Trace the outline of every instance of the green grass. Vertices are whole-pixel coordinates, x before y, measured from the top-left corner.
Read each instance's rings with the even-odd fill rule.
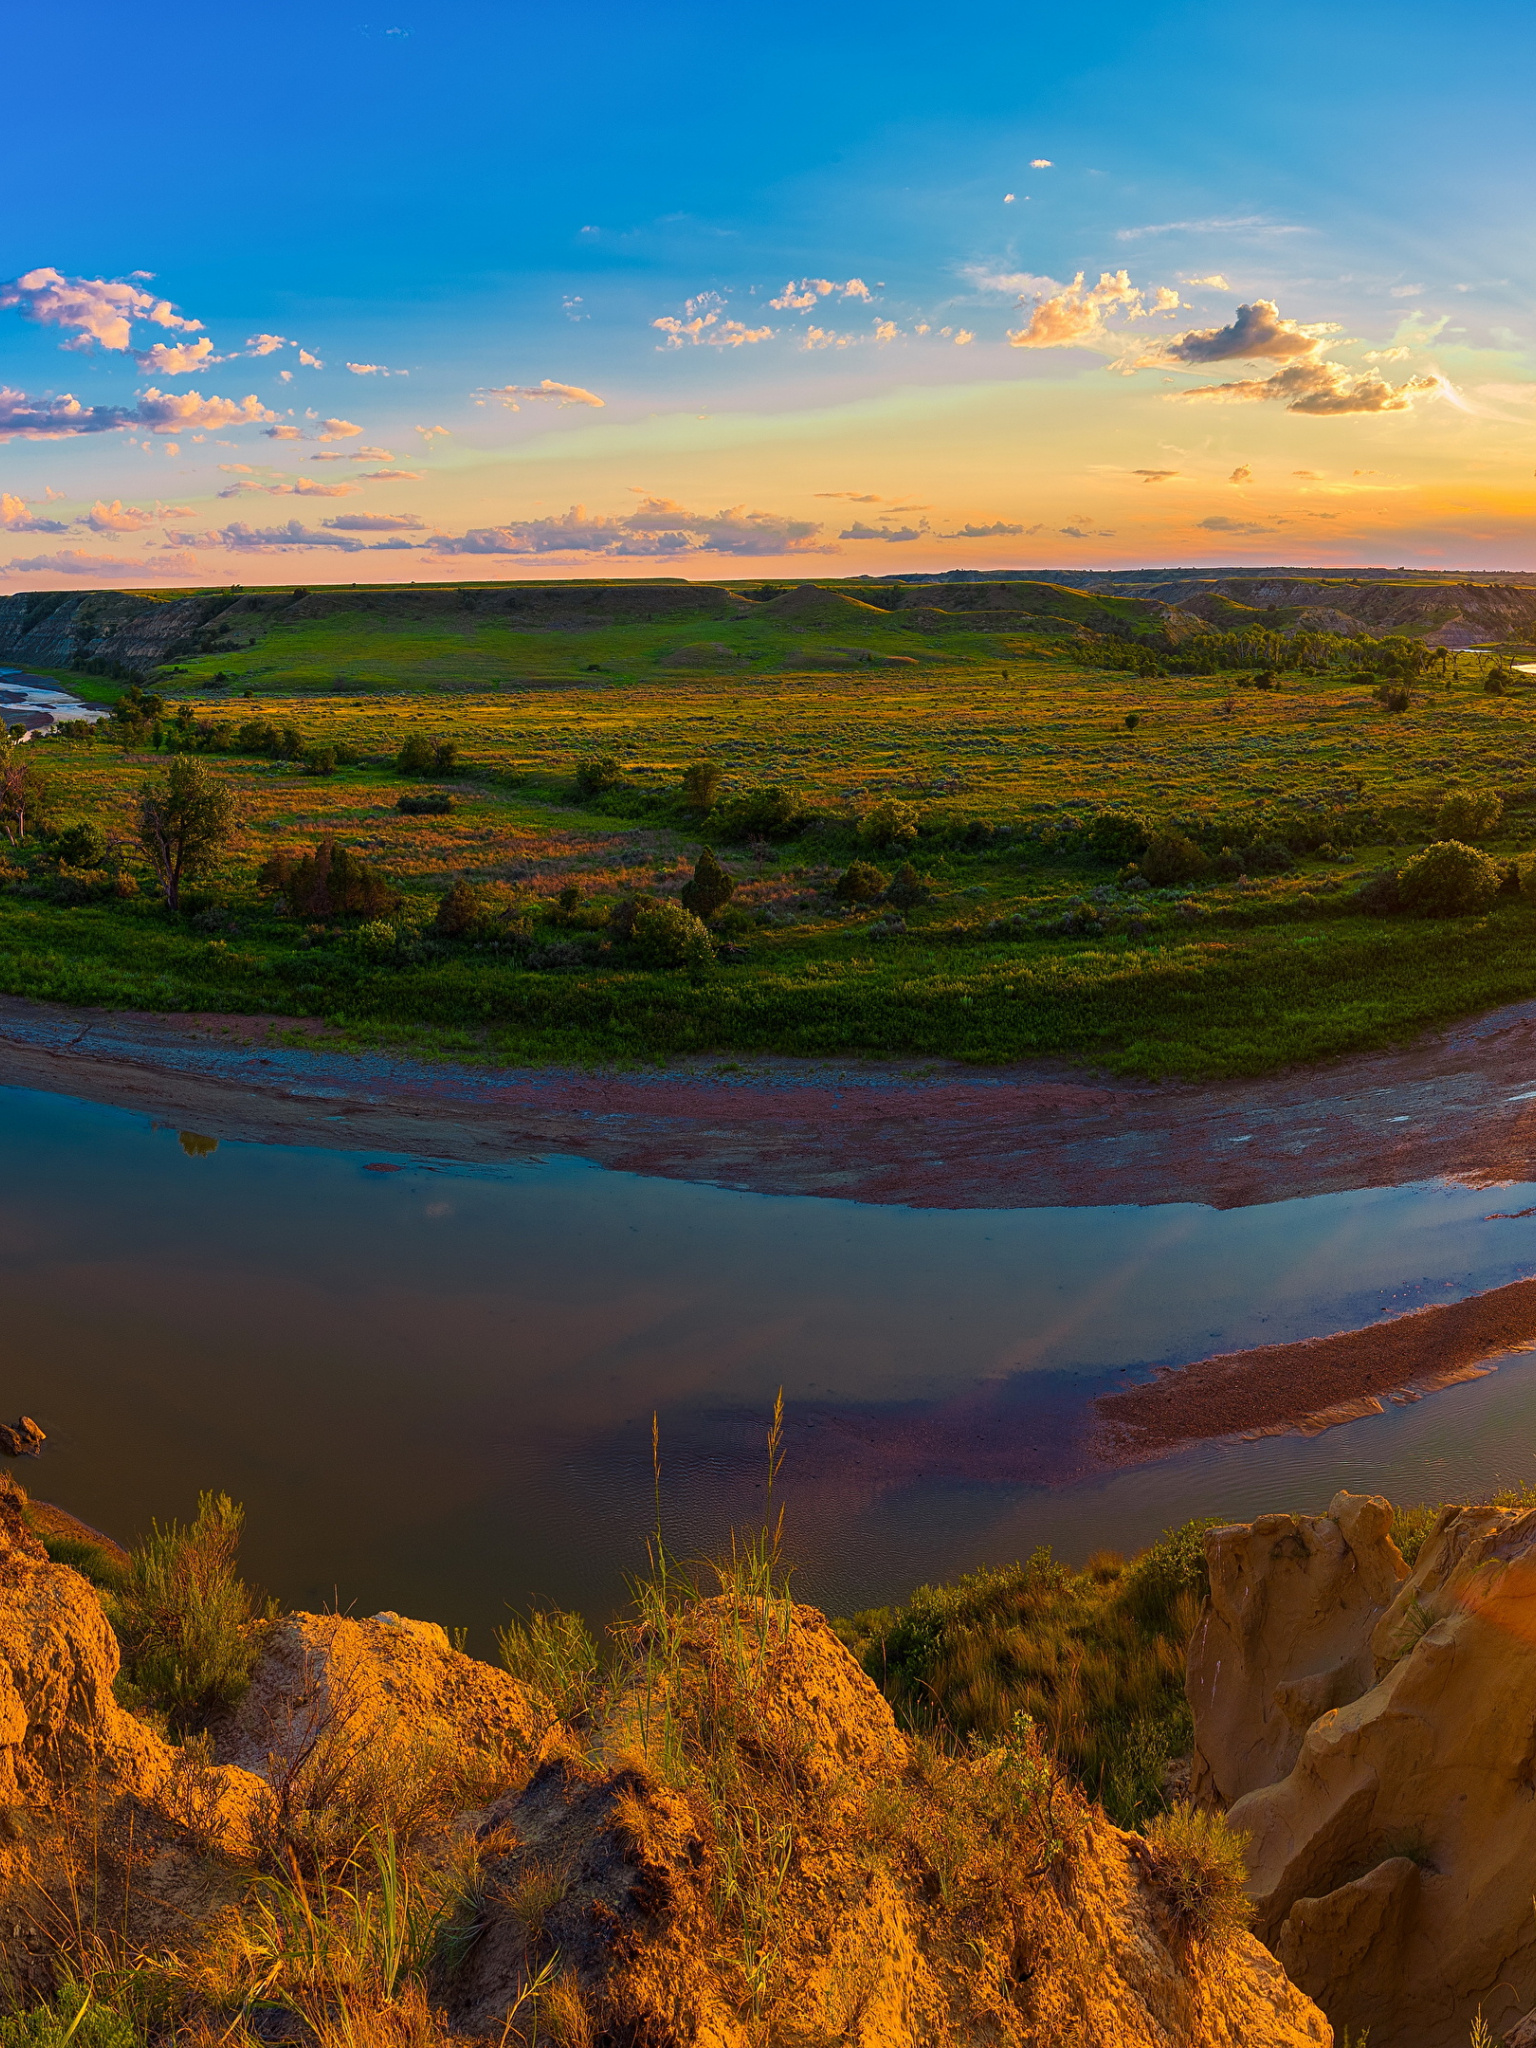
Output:
[[[182,921],[157,906],[133,841],[133,796],[164,757],[111,744],[44,748],[59,820],[93,819],[141,887],[135,898],[64,904],[45,845],[12,847],[0,897],[0,991],[94,1006],[274,1013],[329,1019],[357,1043],[389,1043],[505,1061],[633,1062],[687,1053],[946,1056],[978,1063],[1060,1055],[1135,1074],[1240,1075],[1382,1045],[1469,1012],[1536,994],[1536,907],[1512,895],[1475,920],[1371,919],[1351,906],[1354,884],[1432,835],[1435,807],[1457,785],[1498,789],[1507,814],[1488,851],[1506,860],[1536,843],[1530,699],[1486,696],[1470,682],[1416,689],[1409,712],[1387,715],[1359,683],[1296,676],[1276,693],[1235,690],[1229,677],[1140,679],[1091,669],[1066,651],[961,668],[873,613],[887,639],[924,652],[919,667],[716,675],[662,670],[507,688],[421,694],[430,669],[495,654],[508,628],[416,627],[382,614],[371,642],[336,616],[293,626],[295,642],[340,634],[356,677],[370,645],[410,670],[410,689],[237,697],[200,691],[198,713],[228,734],[253,713],[361,757],[333,777],[227,751],[210,757],[235,790],[240,827],[224,867]],[[402,935],[421,934],[449,883],[461,877],[522,940],[518,951],[468,941],[365,952],[341,925],[305,933],[256,896],[256,870],[271,852],[309,847],[328,830],[403,888]],[[624,948],[562,925],[555,899],[574,883],[589,927],[628,893],[675,891],[710,841],[738,883],[723,933],[746,954],[702,977],[641,967]],[[1216,846],[1279,834],[1304,850],[1293,872],[1128,894],[1078,831],[1100,811],[1127,805]],[[888,798],[912,805],[922,832],[909,854],[932,888],[899,935],[882,936],[887,910],[839,906],[830,883],[856,857],[894,872],[904,855],[860,845],[857,819]],[[699,757],[723,764],[722,799],[776,781],[813,817],[813,828],[774,848],[730,845],[680,805],[682,769]],[[448,817],[402,817],[392,759],[410,733],[457,742],[463,764]],[[786,629],[757,619],[541,633],[552,665],[626,634],[772,635]],[[576,763],[597,754],[620,760],[621,786],[584,806],[572,796]],[[1103,916],[1062,934],[1061,916],[1086,902]],[[284,627],[249,650],[266,660]]]

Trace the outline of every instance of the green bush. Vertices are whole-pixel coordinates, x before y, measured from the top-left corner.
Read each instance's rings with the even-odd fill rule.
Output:
[[[887,887],[887,877],[880,869],[867,862],[856,861],[842,874],[834,885],[832,895],[843,902],[871,903],[880,899]]]
[[[244,1512],[225,1495],[203,1494],[192,1526],[152,1524],[150,1535],[132,1551],[119,1593],[108,1601],[108,1613],[123,1650],[123,1667],[117,1684],[128,1705],[162,1714],[173,1733],[187,1733],[243,1697],[258,1653],[254,1601],[234,1566]]]
[[[1503,801],[1496,791],[1489,790],[1463,790],[1449,793],[1439,808],[1436,819],[1436,831],[1440,839],[1470,842],[1485,838],[1495,831],[1503,816]]]
[[[659,968],[686,968],[697,973],[708,968],[714,960],[714,947],[701,920],[674,898],[639,908],[634,915],[630,936],[636,957],[644,965]]]
[[[1144,818],[1128,811],[1106,811],[1098,814],[1091,823],[1086,834],[1088,849],[1094,858],[1118,866],[1138,860],[1152,835]]]
[[[1232,1938],[1248,1925],[1253,1911],[1246,1892],[1247,1873],[1243,1837],[1229,1826],[1225,1817],[1182,1803],[1148,1821],[1143,1830],[1154,1872],[1170,1917],[1183,1937],[1195,1943],[1218,1943]]]
[[[918,836],[918,813],[913,805],[894,799],[889,799],[877,805],[860,819],[857,831],[860,843],[874,848],[907,847],[915,843]]]
[[[702,760],[691,763],[684,769],[682,784],[685,803],[693,810],[705,813],[713,807],[723,771],[719,764]]]
[[[502,1662],[510,1674],[537,1696],[558,1719],[570,1721],[591,1704],[592,1684],[601,1663],[596,1644],[580,1615],[561,1610],[533,1610],[526,1622],[515,1619],[495,1633]]]
[[[75,821],[64,827],[52,836],[50,850],[54,858],[62,865],[85,869],[100,868],[107,860],[108,848],[105,836],[95,824],[87,821]]]
[[[293,914],[312,921],[343,915],[372,919],[393,915],[403,904],[401,892],[356,855],[327,835],[311,853],[296,859],[291,853],[274,853],[258,871],[258,888],[284,895]]]
[[[87,1987],[66,1980],[50,2003],[0,2017],[0,2048],[144,2048],[145,2036],[130,2018],[103,2004],[96,2003]]]
[[[1202,850],[1190,839],[1174,832],[1162,831],[1152,835],[1140,860],[1141,872],[1152,886],[1165,886],[1197,880],[1209,874],[1211,863]]]
[[[424,776],[431,774],[434,763],[434,751],[431,743],[424,735],[412,734],[403,741],[396,756],[395,767],[398,774],[410,776]]]
[[[790,838],[809,822],[808,815],[793,799],[783,785],[773,784],[740,793],[721,804],[715,814],[714,823],[722,837],[729,841]]]
[[[447,792],[432,792],[418,795],[405,794],[398,798],[395,807],[398,812],[405,815],[450,815],[455,809],[454,799]]]
[[[334,747],[312,744],[306,748],[302,758],[302,770],[306,775],[327,776],[334,774],[337,766],[337,752]]]
[[[1397,876],[1398,891],[1406,908],[1419,915],[1435,917],[1477,915],[1487,910],[1499,892],[1503,878],[1501,868],[1479,850],[1453,839],[1434,843],[1403,864]]]
[[[903,910],[914,908],[926,901],[932,893],[929,881],[918,873],[912,863],[906,862],[897,872],[885,893],[887,901]]]
[[[700,854],[691,880],[679,894],[683,906],[705,922],[729,901],[735,890],[735,882],[711,851],[706,847]]]
[[[620,785],[624,779],[621,763],[612,756],[583,758],[577,765],[574,778],[577,795],[584,800],[594,797]]]
[[[434,921],[434,928],[439,937],[461,938],[473,931],[480,918],[480,905],[474,893],[461,878],[439,899]]]

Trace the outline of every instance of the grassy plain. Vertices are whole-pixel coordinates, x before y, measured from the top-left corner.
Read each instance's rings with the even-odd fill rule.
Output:
[[[539,631],[467,620],[463,632],[386,622],[372,635],[342,616],[270,631],[246,649],[193,660],[161,686],[224,734],[252,715],[362,757],[329,777],[239,752],[209,757],[238,798],[236,842],[190,918],[160,908],[134,846],[134,798],[165,760],[148,745],[45,743],[58,820],[94,819],[140,884],[137,896],[67,903],[45,844],[28,836],[0,893],[0,989],[109,1006],[323,1016],[355,1036],[506,1060],[638,1060],[690,1054],[912,1054],[984,1061],[1063,1055],[1138,1074],[1232,1075],[1379,1045],[1453,1016],[1536,993],[1536,906],[1509,894],[1478,918],[1365,917],[1351,899],[1364,874],[1434,837],[1434,810],[1453,787],[1497,789],[1506,814],[1487,851],[1507,858],[1536,844],[1535,710],[1524,694],[1484,695],[1480,663],[1413,689],[1407,711],[1385,712],[1370,687],[1341,677],[1287,676],[1273,692],[1235,687],[1232,676],[1138,678],[1043,638],[945,634],[938,646],[877,615],[843,657],[828,646],[837,629],[753,619]],[[642,967],[595,932],[574,946],[555,899],[575,883],[589,925],[627,893],[675,891],[708,841],[738,881],[724,936],[741,952],[704,975]],[[366,947],[341,924],[306,931],[257,897],[256,870],[273,850],[302,851],[328,831],[391,877],[407,896],[394,951]],[[1087,848],[1084,829],[1099,811],[1129,807],[1216,847],[1278,836],[1297,850],[1292,869],[1131,893]],[[723,795],[779,782],[815,821],[788,841],[735,845],[677,801],[683,766],[702,757],[723,765]],[[459,745],[450,816],[402,816],[393,755],[410,733]],[[856,856],[892,872],[910,856],[932,891],[893,931],[889,907],[839,904],[830,885]],[[428,927],[443,890],[462,877],[534,945],[433,942]],[[886,798],[913,805],[921,835],[907,853],[860,844],[857,820]],[[620,786],[584,805],[572,788],[577,762],[602,754],[623,764]],[[702,641],[750,650],[698,670],[675,654]]]

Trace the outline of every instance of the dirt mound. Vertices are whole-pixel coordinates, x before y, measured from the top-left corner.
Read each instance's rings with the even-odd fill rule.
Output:
[[[1058,1783],[1031,1736],[993,1754],[951,1758],[912,1744],[819,1613],[775,1599],[721,1598],[653,1619],[634,1639],[630,1679],[580,1753],[553,1758],[525,1790],[481,1817],[483,1930],[458,1979],[451,2015],[460,2027],[490,2036],[552,1957],[564,1973],[553,1989],[561,2037],[737,2047],[765,2038],[790,2043],[936,2044],[1114,2042],[1117,2048],[1293,2048],[1332,2040],[1323,2019],[1249,1935],[1193,1945],[1177,1935],[1154,1859]]]
[[[1326,1520],[1279,1517],[1211,1534],[1214,1590],[1208,1627],[1231,1635],[1231,1615],[1247,1610],[1248,1653],[1221,1668],[1205,1623],[1197,1632],[1191,1691],[1202,1750],[1215,1723],[1237,1724],[1262,1709],[1302,1738],[1272,1748],[1274,1778],[1231,1806],[1230,1824],[1246,1834],[1258,1931],[1337,2027],[1370,2032],[1371,2048],[1462,2048],[1480,2009],[1497,2037],[1536,2001],[1536,1934],[1528,1873],[1536,1863],[1536,1745],[1536,1512],[1486,1507],[1445,1510],[1410,1575],[1399,1580],[1386,1503],[1342,1495]],[[1267,1702],[1252,1690],[1262,1668],[1271,1683]]]
[[[867,625],[873,623],[889,624],[889,615],[880,608],[837,591],[827,590],[813,584],[805,584],[753,607],[758,615],[802,626],[849,630],[857,622]]]

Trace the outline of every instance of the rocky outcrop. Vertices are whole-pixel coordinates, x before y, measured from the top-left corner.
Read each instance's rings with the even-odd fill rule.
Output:
[[[1215,1587],[1198,1643],[1201,1678],[1192,1681],[1197,1743],[1222,1755],[1225,1732],[1255,1721],[1254,1672],[1273,1671],[1277,1696],[1291,1670],[1338,1671],[1345,1698],[1291,1691],[1269,1718],[1305,1723],[1298,1747],[1275,1746],[1272,1781],[1249,1789],[1229,1809],[1230,1824],[1246,1834],[1257,1931],[1337,2027],[1370,2031],[1371,2048],[1462,2048],[1479,2010],[1498,2036],[1536,2002],[1536,1927],[1530,1872],[1536,1869],[1536,1513],[1489,1507],[1445,1510],[1416,1563],[1362,1638],[1360,1630],[1386,1582],[1390,1536],[1358,1503],[1335,1503],[1329,1521],[1374,1524],[1354,1604],[1330,1603],[1328,1587],[1347,1584],[1336,1563],[1310,1574],[1318,1591],[1310,1657],[1303,1602],[1279,1605],[1273,1654],[1218,1673],[1209,1653],[1221,1591]],[[1245,1556],[1267,1554],[1277,1517],[1244,1529],[1212,1532],[1213,1579]]]
[[[1393,1601],[1408,1570],[1389,1533],[1394,1511],[1383,1499],[1340,1492],[1324,1516],[1277,1515],[1209,1532],[1205,1543],[1211,1591],[1189,1650],[1187,1688],[1197,1731],[1191,1790],[1224,1806],[1286,1774],[1295,1762],[1305,1733],[1321,1712],[1359,1697],[1376,1679],[1370,1647],[1372,1632]]]

